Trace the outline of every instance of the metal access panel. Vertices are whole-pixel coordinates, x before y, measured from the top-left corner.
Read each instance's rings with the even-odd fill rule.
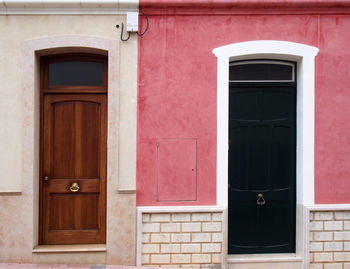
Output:
[[[197,139],[191,138],[187,139],[159,139],[157,142],[157,201],[193,201],[197,200]]]

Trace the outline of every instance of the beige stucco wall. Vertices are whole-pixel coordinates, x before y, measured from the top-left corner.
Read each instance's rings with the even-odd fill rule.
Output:
[[[32,250],[37,241],[37,193],[36,178],[28,180],[26,173],[35,175],[35,167],[31,168],[25,164],[29,158],[31,163],[36,163],[37,148],[31,151],[26,149],[26,143],[35,144],[34,141],[26,141],[23,134],[27,127],[26,111],[24,109],[26,103],[24,91],[26,82],[24,78],[26,73],[23,69],[24,63],[23,46],[27,41],[45,37],[75,35],[90,37],[98,37],[119,42],[118,56],[119,66],[110,76],[114,77],[118,84],[118,89],[112,103],[117,107],[116,117],[108,120],[113,123],[116,128],[108,134],[115,136],[117,143],[113,146],[118,154],[108,161],[108,168],[113,177],[108,178],[107,211],[107,239],[105,261],[109,264],[135,264],[135,198],[136,150],[136,115],[137,81],[137,37],[133,34],[128,42],[120,42],[120,28],[116,29],[116,24],[120,24],[125,19],[123,15],[3,15],[0,18],[0,117],[1,126],[0,131],[1,150],[0,155],[0,217],[0,262],[33,262]],[[37,126],[35,122],[29,122],[30,125]],[[118,191],[127,189],[127,193]]]

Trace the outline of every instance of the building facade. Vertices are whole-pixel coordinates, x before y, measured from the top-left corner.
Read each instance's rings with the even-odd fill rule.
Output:
[[[349,151],[348,94],[350,3],[344,0],[334,1],[205,1],[49,1],[43,2],[6,0],[0,4],[1,48],[0,84],[3,97],[0,103],[2,129],[0,136],[3,142],[0,157],[0,262],[140,265],[221,268],[289,268],[350,269],[350,211],[348,159]],[[141,36],[128,29],[129,17],[140,11],[137,25]]]
[[[140,0],[140,8],[148,15],[150,27],[148,32],[139,42],[138,143],[137,190],[138,225],[142,227],[137,245],[143,245],[138,255],[138,264],[241,268],[345,268],[349,267],[347,217],[349,208],[348,183],[346,168],[349,141],[346,137],[347,85],[347,32],[349,3],[345,1],[171,1],[165,2]]]
[[[4,95],[1,104],[2,139],[0,201],[1,220],[0,225],[0,262],[94,264],[135,264],[135,245],[136,231],[133,226],[136,221],[136,178],[136,115],[137,81],[137,38],[133,35],[127,43],[120,42],[121,29],[115,26],[125,24],[126,13],[138,11],[138,3],[131,1],[2,1],[0,5],[1,34],[1,91]],[[60,73],[68,76],[71,80],[62,79]]]

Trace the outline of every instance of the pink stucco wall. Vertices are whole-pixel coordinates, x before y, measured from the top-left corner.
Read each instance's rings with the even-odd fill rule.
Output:
[[[144,3],[144,11],[148,15],[150,26],[146,35],[139,40],[139,73],[138,118],[137,195],[137,205],[207,205],[216,203],[216,105],[217,61],[211,50],[217,47],[238,42],[256,40],[277,40],[297,42],[317,47],[321,50],[316,58],[316,77],[315,176],[315,203],[350,203],[350,48],[350,9],[346,7],[329,11],[316,7],[307,11],[300,9],[286,10],[270,9],[265,11],[260,9],[255,11],[251,9],[243,15],[241,10],[226,11],[221,7],[220,11],[206,10],[167,9],[152,8],[152,1],[140,1]],[[185,202],[157,202],[157,153],[156,140],[163,138],[197,138],[197,200]]]

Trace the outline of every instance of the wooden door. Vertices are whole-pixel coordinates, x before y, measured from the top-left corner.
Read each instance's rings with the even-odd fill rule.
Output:
[[[266,84],[240,83],[230,83],[229,137],[230,141],[229,154],[229,253],[234,254],[265,253],[287,253],[295,252],[295,178],[296,156],[296,87],[287,83]]]
[[[107,122],[106,63],[104,58],[79,55],[64,55],[64,57],[56,56],[42,59],[41,64],[42,83],[41,88],[41,152],[40,159],[41,163],[40,184],[40,236],[39,240],[41,244],[87,244],[106,243],[106,194]],[[82,70],[90,75],[89,79],[83,74],[81,74]],[[99,75],[99,78],[90,78],[95,74]],[[51,62],[56,64],[49,70]],[[95,72],[97,66],[102,72]]]
[[[76,94],[68,94],[66,95],[44,95],[43,146],[43,175],[49,178],[43,182],[43,244],[105,243],[105,212],[106,168],[106,95]],[[74,188],[73,183],[79,184]]]

